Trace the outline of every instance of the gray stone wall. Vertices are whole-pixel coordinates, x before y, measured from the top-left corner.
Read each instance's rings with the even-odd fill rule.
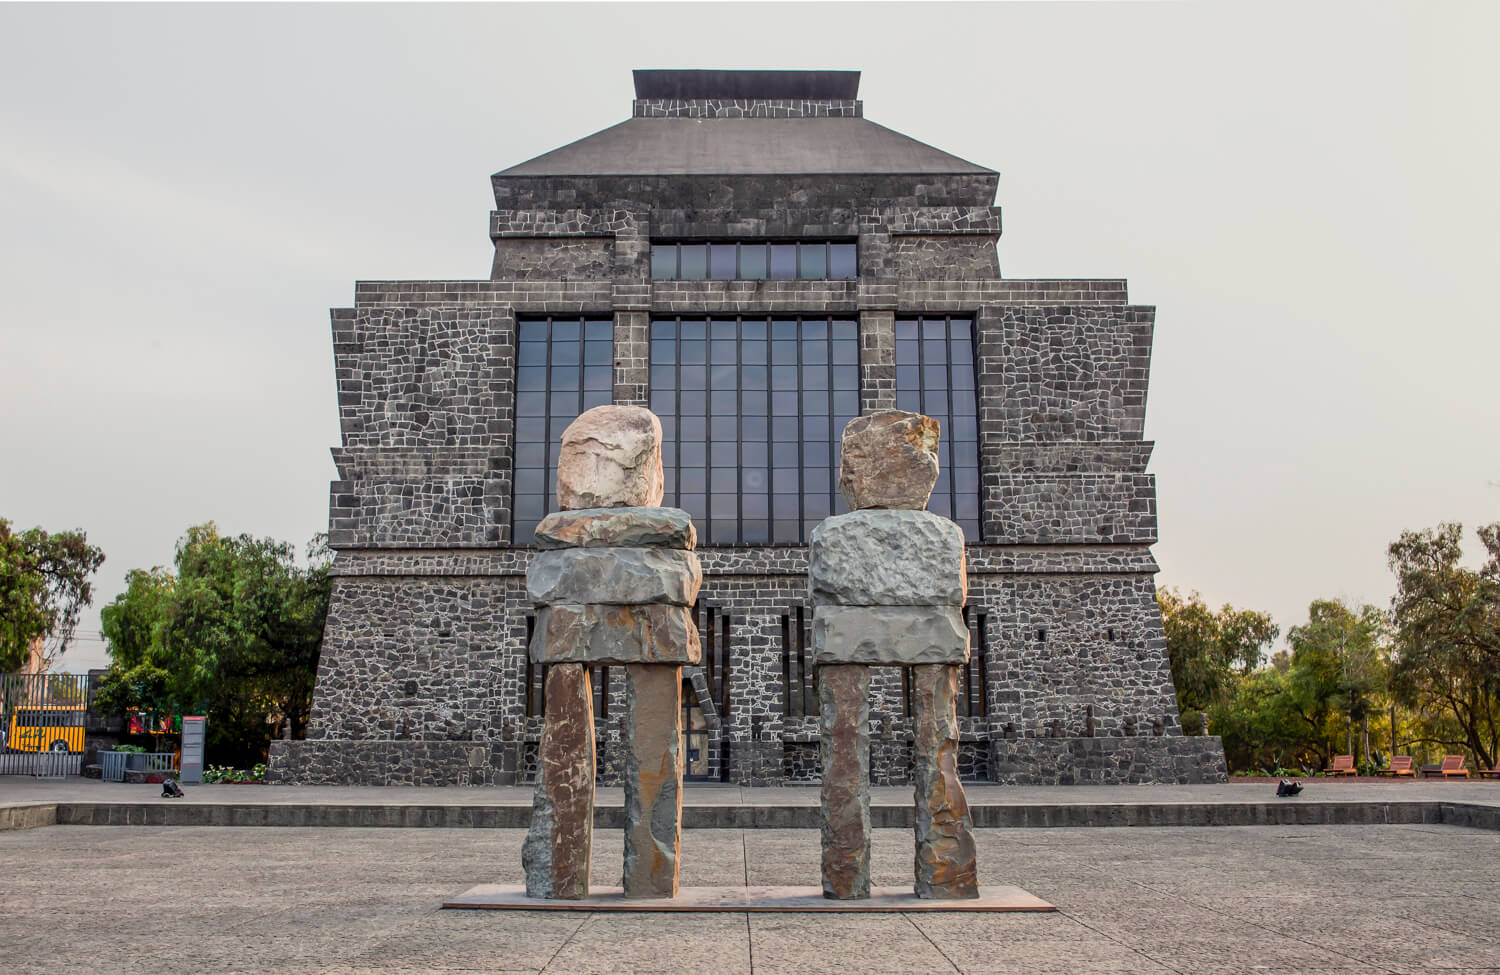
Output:
[[[495,742],[524,737],[524,700],[522,695],[526,614],[529,608],[522,577],[468,576],[336,576],[334,583],[307,737],[311,740]]]
[[[491,276],[496,279],[541,280],[610,279],[613,275],[614,246],[611,238],[568,237],[506,238],[495,239],[495,253]]]
[[[869,174],[833,179],[805,176],[743,175],[669,175],[524,176],[497,174],[491,180],[498,209],[535,210],[565,205],[583,208],[603,208],[625,203],[636,209],[703,210],[726,208],[773,208],[779,204],[800,207],[987,207],[994,201],[998,177],[992,174],[952,175]]]
[[[1224,773],[1217,740],[1181,736],[1153,590],[1156,501],[1143,431],[1154,309],[1130,304],[1124,280],[1002,280],[994,247],[1002,227],[994,175],[495,177],[491,281],[359,281],[353,308],[332,311],[341,434],[329,504],[335,583],[307,741],[275,744],[270,777],[285,782],[456,785],[526,781],[533,772],[541,719],[525,714],[525,574],[530,551],[510,547],[515,322],[528,315],[609,315],[614,320],[614,401],[649,403],[649,326],[652,314],[834,315],[859,319],[862,412],[895,406],[894,320],[917,313],[973,316],[977,332],[984,543],[968,546],[971,622],[985,615],[986,714],[963,718],[959,760],[963,776],[1009,782],[1209,781]],[[783,622],[808,606],[805,547],[750,546],[701,550],[705,578],[699,606],[730,618],[729,706],[712,722],[712,768],[734,782],[759,785],[808,780],[817,767],[816,720],[786,714],[782,677]],[[858,239],[858,281],[651,281],[650,240],[750,238]],[[906,782],[911,737],[898,670],[878,668],[872,681],[871,779],[888,785]],[[635,105],[642,116],[712,118],[859,114],[859,103],[655,101]],[[623,675],[611,670],[598,733],[600,782],[619,779]]]
[[[507,456],[512,431],[514,318],[503,305],[471,303],[430,307],[367,307],[333,311],[334,351],[343,446],[487,448]]]
[[[770,99],[634,99],[632,117],[746,118],[862,117],[862,102],[858,100]]]
[[[1131,738],[999,739],[990,741],[989,771],[992,782],[1015,785],[1103,785],[1156,783],[1175,784],[1214,783],[1228,781],[1221,739],[1214,737],[1168,736],[1140,736]]]
[[[1143,474],[1113,473],[1092,474],[1002,473],[987,469],[982,476],[982,508],[985,540],[996,543],[1043,544],[1110,543],[1114,544],[1151,543],[1157,541],[1157,527],[1154,476]]]
[[[995,574],[970,576],[970,613],[986,612],[988,726],[1004,738],[1117,737],[1181,733],[1152,577],[1149,573],[1131,574],[1079,573],[1068,575]]]
[[[986,236],[947,235],[901,235],[891,237],[885,257],[883,271],[889,277],[963,281],[999,278],[1000,274],[995,237]]]

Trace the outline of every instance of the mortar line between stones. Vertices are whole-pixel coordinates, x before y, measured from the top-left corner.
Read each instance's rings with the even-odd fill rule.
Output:
[[[1187,904],[1221,917],[1243,923],[1279,937],[1301,943],[1315,949],[1323,950],[1376,970],[1388,973],[1395,972],[1392,968],[1333,948],[1321,943],[1311,941],[1268,926],[1248,918],[1240,917],[1198,902],[1182,894],[1156,888],[1143,882],[1131,880],[1130,883],[1152,892],[1180,900]]]
[[[539,975],[547,969],[561,952],[578,934],[584,926],[597,916],[595,913],[588,913],[575,929],[564,940],[549,958],[547,962],[537,971]]]
[[[952,967],[953,971],[961,974],[962,970],[920,926],[911,914],[902,911],[901,916],[907,920],[907,921],[939,954]]]

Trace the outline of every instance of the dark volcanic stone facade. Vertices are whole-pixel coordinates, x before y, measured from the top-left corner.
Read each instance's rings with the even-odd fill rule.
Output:
[[[717,98],[654,97],[639,86],[631,122],[494,176],[492,280],[359,282],[353,307],[331,313],[342,437],[329,507],[335,583],[307,741],[273,743],[269,779],[282,782],[480,786],[525,781],[534,774],[541,719],[528,704],[526,567],[531,550],[511,544],[517,319],[546,315],[613,319],[613,401],[646,405],[650,390],[649,335],[652,314],[837,315],[859,320],[861,410],[896,405],[895,320],[919,314],[972,318],[977,371],[982,541],[968,546],[969,619],[976,655],[957,760],[963,777],[1012,784],[1218,781],[1226,774],[1218,740],[1181,735],[1154,592],[1155,493],[1143,433],[1154,308],[1130,304],[1123,280],[1003,280],[995,257],[1000,225],[995,173],[905,141],[868,172],[837,161],[841,133],[902,141],[904,137],[829,126],[866,126],[860,102],[789,81],[764,98],[745,97],[757,80],[740,78]],[[706,726],[708,775],[749,785],[817,781],[817,709],[789,699],[787,655],[809,613],[805,546],[704,547],[700,615],[728,654],[720,674],[685,669]],[[651,280],[650,240],[847,239],[858,243],[858,280]],[[898,671],[877,669],[872,681],[870,766],[874,784],[907,783],[912,729]],[[680,126],[774,126],[781,155],[762,168],[726,164],[673,147]],[[596,717],[600,782],[620,781],[624,672],[611,668]],[[592,139],[637,139],[637,160],[660,142],[661,165],[586,169]]]

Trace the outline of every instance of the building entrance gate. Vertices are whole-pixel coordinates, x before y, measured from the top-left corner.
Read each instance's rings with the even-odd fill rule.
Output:
[[[0,775],[19,774],[53,778],[79,774],[84,744],[85,719],[88,702],[87,677],[82,674],[0,674]]]

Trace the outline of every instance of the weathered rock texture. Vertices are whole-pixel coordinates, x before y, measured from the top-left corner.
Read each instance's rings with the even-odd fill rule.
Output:
[[[971,816],[958,775],[957,754],[960,733],[956,716],[957,668],[950,665],[918,665],[911,672],[913,716],[912,778],[915,798],[915,893],[924,898],[969,898],[978,896],[977,864]]]
[[[663,477],[661,457],[661,426],[657,416],[642,407],[610,405],[596,407],[583,413],[564,430],[558,465],[556,492],[559,507],[565,510],[630,506],[659,506],[663,497]]]
[[[625,838],[622,888],[626,897],[673,897],[678,891],[682,787],[681,668],[658,665],[631,665],[626,668],[625,702],[626,772],[624,779]]]
[[[822,882],[825,897],[836,899],[861,899],[870,897],[869,722],[870,669],[862,665],[821,666],[818,677],[821,714],[822,806]]]
[[[535,531],[535,548],[542,549],[641,547],[692,550],[696,547],[696,529],[688,513],[680,508],[656,507],[622,507],[587,509],[555,512],[544,518]]]
[[[639,604],[692,605],[701,586],[702,572],[696,552],[677,550],[645,548],[577,548],[538,552],[531,560],[527,574],[528,596],[537,605],[597,603],[622,605]]]
[[[895,410],[878,410],[855,419],[845,426],[842,437],[839,488],[849,508],[925,509],[939,474],[937,449],[940,431],[938,422],[924,415]]]
[[[894,666],[907,666],[919,664],[962,664],[968,660],[969,632],[958,607],[876,606],[839,606],[826,604],[815,606],[812,629],[812,646],[815,660],[818,665],[852,663]]]
[[[546,678],[546,711],[531,821],[521,854],[528,897],[580,900],[588,895],[592,832],[595,773],[593,706],[589,669],[577,663],[551,667]]]
[[[530,651],[532,662],[546,664],[572,661],[593,664],[618,664],[649,663],[679,665],[700,663],[701,645],[697,624],[689,607],[662,605],[587,605],[555,605],[538,610]]]
[[[964,606],[967,590],[963,531],[951,520],[926,511],[902,510],[861,510],[824,519],[811,534],[809,573],[811,597],[816,602],[852,606]]]

